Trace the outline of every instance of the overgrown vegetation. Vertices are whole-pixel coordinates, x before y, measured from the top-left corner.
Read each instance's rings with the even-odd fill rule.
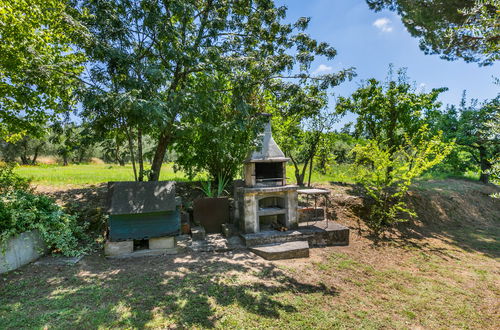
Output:
[[[54,252],[69,256],[74,256],[83,253],[85,249],[80,241],[86,238],[84,232],[84,227],[77,221],[76,216],[67,214],[53,199],[45,196],[33,193],[30,189],[28,180],[19,176],[13,172],[13,165],[2,165],[0,168],[0,246],[3,246],[9,238],[24,232],[34,230],[38,230],[49,249]]]

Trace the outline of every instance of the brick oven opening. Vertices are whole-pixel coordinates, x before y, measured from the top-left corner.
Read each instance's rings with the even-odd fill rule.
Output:
[[[264,162],[262,163],[255,163],[255,172],[256,182],[267,185],[283,185],[283,164],[285,163],[279,162]]]

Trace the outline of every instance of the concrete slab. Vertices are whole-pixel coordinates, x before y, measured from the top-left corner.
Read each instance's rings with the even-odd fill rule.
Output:
[[[170,249],[174,248],[176,244],[175,239],[175,237],[171,236],[167,237],[149,238],[149,249],[153,250],[156,249]]]
[[[318,222],[314,225],[307,226],[302,224],[296,229],[282,232],[274,230],[262,231],[257,233],[245,234],[241,235],[247,247],[276,243],[282,243],[286,242],[307,240],[310,246],[317,247],[325,246],[348,245],[349,243],[349,228],[334,222],[328,221],[329,222],[324,221],[322,222]]]
[[[305,258],[309,257],[309,245],[307,241],[294,241],[292,242],[280,243],[257,246],[251,248],[249,250],[267,260],[279,260],[284,259]]]
[[[107,258],[116,259],[130,258],[145,257],[155,256],[170,255],[176,254],[178,253],[177,248],[172,248],[174,249],[149,249],[137,250],[130,253],[122,254],[120,255],[106,256]]]
[[[44,257],[40,259],[34,263],[35,265],[50,266],[59,266],[74,265],[78,263],[84,256],[82,254],[81,256],[75,257],[50,256]]]
[[[134,248],[134,243],[131,239],[130,241],[126,241],[116,242],[106,241],[105,245],[104,246],[104,252],[106,256],[117,256],[132,253]]]

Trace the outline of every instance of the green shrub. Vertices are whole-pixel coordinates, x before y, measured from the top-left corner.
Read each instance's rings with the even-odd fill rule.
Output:
[[[34,230],[38,230],[46,244],[52,251],[61,253],[67,256],[74,256],[83,253],[83,249],[79,245],[79,239],[83,239],[85,235],[83,226],[78,225],[76,217],[65,213],[63,209],[52,199],[46,196],[34,194],[29,187],[29,180],[22,178],[13,172],[13,165],[0,166],[0,250],[4,249],[4,245],[8,239],[23,232]]]
[[[5,164],[0,166],[0,195],[5,193],[15,191],[17,190],[28,191],[30,186],[30,180],[26,178],[20,176],[14,173],[14,169],[15,165],[11,164]]]
[[[453,145],[442,142],[440,133],[433,137],[428,136],[427,128],[423,127],[417,134],[426,138],[412,140],[406,135],[406,145],[394,150],[388,150],[385,144],[369,139],[365,145],[358,145],[353,149],[359,169],[357,179],[363,186],[367,194],[371,198],[370,213],[366,223],[375,235],[379,235],[385,230],[400,222],[407,221],[406,215],[414,216],[412,210],[407,207],[404,198],[413,180],[418,177],[425,171],[440,163],[452,149]]]

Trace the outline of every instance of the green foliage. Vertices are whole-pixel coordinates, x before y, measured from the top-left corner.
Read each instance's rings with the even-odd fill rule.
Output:
[[[45,134],[41,134],[36,137],[26,133],[23,137],[15,141],[11,141],[9,142],[5,140],[0,142],[0,150],[2,158],[6,162],[14,162],[20,159],[21,165],[35,165],[37,162],[38,156],[47,149],[47,138]]]
[[[353,93],[350,98],[340,97],[336,108],[338,114],[344,115],[348,112],[358,115],[354,129],[354,135],[359,138],[364,138],[386,143],[389,150],[398,148],[405,143],[405,134],[412,135],[417,133],[425,123],[425,116],[427,112],[437,109],[441,105],[437,100],[440,93],[444,92],[446,88],[433,89],[430,93],[418,93],[406,75],[406,69],[397,70],[397,77],[393,77],[393,69],[392,64],[389,69],[389,74],[385,83],[370,78],[364,85]]]
[[[82,70],[81,64],[84,60],[83,53],[75,51],[73,43],[82,30],[69,14],[65,0],[0,0],[0,85],[0,138],[9,141],[14,141],[26,134],[36,135],[42,132],[40,128],[49,118],[59,113],[68,111],[73,101],[72,95],[78,82],[77,76]]]
[[[201,184],[201,188],[200,188],[208,198],[220,197],[225,193],[227,193],[226,189],[227,185],[231,182],[231,179],[221,174],[220,173],[217,177],[215,189],[212,189],[212,181],[202,181]]]
[[[84,238],[83,227],[79,226],[75,217],[64,213],[61,207],[56,204],[55,201],[45,196],[39,195],[24,191],[17,190],[0,195],[0,244],[5,243],[8,238],[23,232],[33,230],[38,230],[48,247],[53,251],[61,253],[67,256],[76,256],[84,251],[78,244],[78,238]]]
[[[481,181],[487,183],[489,179],[489,172],[495,159],[500,153],[500,135],[494,133],[494,130],[490,123],[495,122],[497,117],[500,112],[500,95],[492,100],[479,103],[476,99],[467,104],[465,92],[459,107],[450,106],[443,112],[435,111],[426,119],[435,131],[442,130],[446,141],[456,141],[457,147],[443,165],[451,167],[459,174],[471,169],[479,169]]]
[[[319,173],[324,174],[330,173],[341,164],[353,164],[354,158],[351,152],[354,147],[361,140],[355,138],[349,134],[345,133],[330,132],[326,132],[320,142],[317,153],[314,159],[315,168]]]
[[[222,76],[204,75],[198,74],[192,83],[196,88],[196,101],[187,105],[186,113],[179,125],[180,129],[174,149],[176,153],[176,168],[186,172],[191,179],[199,173],[207,172],[213,180],[217,180],[220,175],[230,179],[237,175],[246,156],[255,146],[255,138],[258,132],[262,130],[262,119],[257,114],[258,108],[255,104],[257,98],[252,90],[243,91],[232,89],[229,81]],[[212,93],[212,88],[221,89],[219,93]]]
[[[327,93],[313,85],[307,85],[295,90],[271,95],[269,97],[269,110],[273,115],[273,119],[272,124],[274,133],[274,137],[286,156],[290,158],[294,167],[295,180],[298,185],[304,185],[307,172],[309,168],[309,179],[311,176],[315,156],[320,152],[325,157],[324,151],[325,145],[325,141],[328,137],[327,133],[330,129],[337,117],[326,108],[327,104]]]
[[[499,59],[500,54],[499,43],[500,21],[499,17],[500,7],[497,0],[449,0],[445,1],[439,0],[422,1],[406,0],[366,0],[370,8],[376,11],[387,9],[397,12],[401,17],[403,23],[411,35],[420,39],[420,48],[427,54],[440,54],[445,60],[454,60],[461,58],[468,62],[477,62],[481,65],[490,65]]]
[[[428,93],[417,93],[406,77],[405,70],[399,70],[397,79],[392,79],[392,65],[387,82],[383,84],[372,78],[366,84],[353,93],[350,98],[339,98],[337,112],[343,115],[348,112],[356,113],[357,117],[354,134],[360,138],[366,138],[368,142],[358,144],[353,150],[356,165],[360,166],[357,181],[362,184],[373,201],[367,223],[376,235],[398,222],[404,221],[403,214],[413,214],[406,206],[404,197],[413,180],[440,162],[451,152],[452,144],[443,142],[441,132],[429,129],[426,120],[429,113],[434,114],[441,104],[436,99],[445,89],[435,89]]]
[[[29,191],[30,181],[29,179],[21,176],[15,173],[14,170],[15,164],[6,164],[0,166],[0,195],[19,190],[25,191]]]
[[[51,134],[49,141],[55,146],[55,153],[63,160],[63,166],[67,166],[70,162],[79,163],[90,158],[90,156],[93,150],[92,148],[94,143],[89,129],[85,124],[79,125],[72,122],[54,122],[51,128]]]
[[[45,196],[32,193],[29,187],[29,180],[14,173],[12,165],[0,166],[0,246],[6,243],[9,238],[26,231],[34,230],[38,230],[48,247],[52,250],[63,254],[67,256],[75,256],[85,251],[78,244],[80,239],[84,238],[84,228],[77,223],[76,217],[66,214],[62,208],[56,204],[54,200]]]
[[[482,58],[482,64],[490,64],[500,59],[500,3],[496,0],[476,0],[472,8],[463,8],[458,11],[467,18],[462,26],[453,26],[448,29],[449,39],[455,42],[469,43],[473,42],[475,46],[473,50],[476,54],[476,58]]]
[[[485,134],[487,138],[499,140],[500,138],[500,112],[498,112],[493,118],[492,120],[486,123],[487,130]],[[492,165],[488,173],[491,177],[491,182],[497,185],[500,185],[500,152],[499,152],[492,156],[494,157],[490,161]],[[497,194],[493,196],[500,199],[500,194]]]
[[[427,126],[423,126],[417,133],[411,136],[404,135],[404,145],[400,145],[395,149],[391,150],[382,142],[374,140],[367,140],[366,144],[358,144],[353,150],[356,163],[361,169],[357,178],[373,201],[370,207],[370,213],[366,223],[373,232],[378,235],[398,222],[406,221],[405,214],[412,216],[414,214],[407,206],[403,199],[414,179],[443,160],[452,149],[452,145],[441,141],[441,133],[431,137]]]
[[[85,116],[106,130],[118,129],[128,134],[131,156],[137,155],[140,167],[142,157],[140,136],[149,135],[156,141],[149,180],[158,180],[161,167],[168,149],[176,145],[178,136],[182,136],[182,119],[188,117],[193,109],[207,107],[200,111],[214,111],[215,107],[205,96],[221,92],[217,82],[210,86],[199,84],[197,78],[201,76],[223,77],[228,83],[227,89],[232,89],[244,98],[231,110],[245,112],[245,104],[252,104],[247,97],[253,91],[280,84],[283,89],[292,89],[312,79],[323,89],[333,86],[352,75],[353,69],[348,69],[335,73],[312,77],[307,71],[312,63],[319,55],[330,61],[336,54],[335,49],[323,42],[318,42],[305,33],[309,20],[301,17],[294,25],[283,22],[286,12],[286,7],[276,7],[273,0],[216,2],[210,0],[196,1],[192,0],[152,1],[107,0],[103,1],[82,0],[77,2],[76,8],[83,12],[84,7],[90,14],[84,23],[92,35],[85,47],[91,59],[88,81],[91,86],[82,93]],[[281,84],[278,78],[285,79],[290,78],[291,84]]]

